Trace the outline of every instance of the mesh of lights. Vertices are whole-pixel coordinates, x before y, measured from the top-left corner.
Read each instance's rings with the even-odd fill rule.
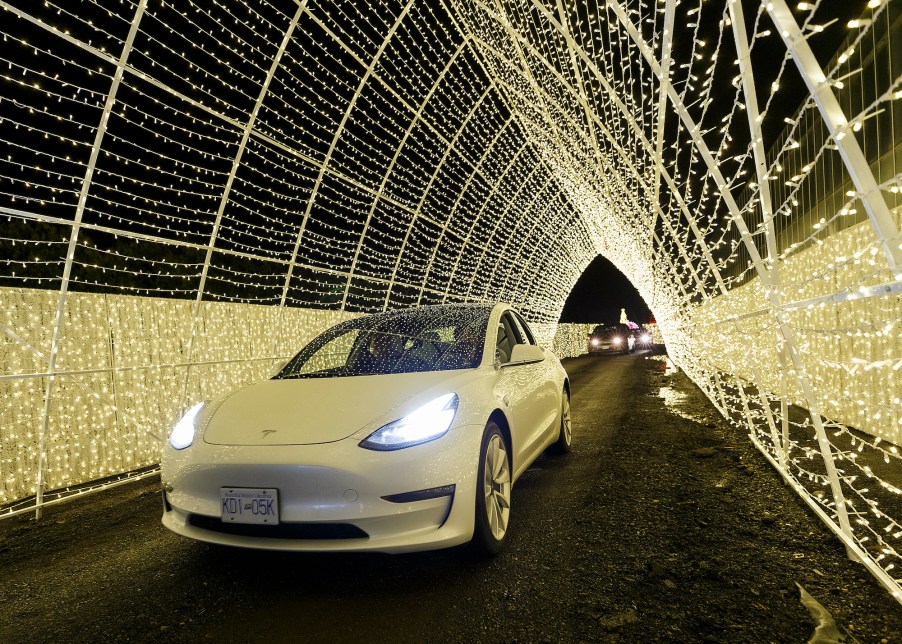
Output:
[[[347,315],[429,303],[502,300],[517,303],[550,343],[563,302],[583,269],[600,252],[625,273],[653,309],[673,356],[727,418],[746,431],[802,495],[891,591],[899,595],[900,465],[902,366],[898,197],[902,175],[893,162],[902,79],[891,77],[887,41],[898,9],[889,2],[868,1],[836,56],[822,69],[804,45],[824,37],[834,16],[827,1],[804,4],[629,0],[574,5],[560,1],[444,0],[439,3],[274,3],[258,0],[219,5],[211,0],[63,4],[0,0],[4,49],[0,59],[0,283],[4,413],[0,443],[0,504],[40,505],[43,492],[142,468],[155,462],[159,429],[197,398],[264,375],[315,331]],[[557,345],[578,350],[580,333],[561,326]],[[853,142],[866,148],[864,164],[849,152]],[[770,65],[766,51],[787,52]]]

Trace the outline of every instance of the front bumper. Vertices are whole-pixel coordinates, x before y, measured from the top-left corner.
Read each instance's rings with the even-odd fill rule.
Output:
[[[456,426],[438,440],[397,451],[379,452],[360,448],[356,439],[307,446],[229,446],[209,445],[200,440],[186,450],[177,451],[166,446],[163,461],[164,509],[163,524],[178,534],[206,542],[250,548],[313,551],[365,551],[398,552],[448,547],[469,541],[473,533],[477,465],[483,426]],[[244,527],[219,522],[221,487],[278,488],[280,525]],[[431,489],[427,494],[409,494]]]
[[[589,353],[605,353],[622,352],[624,348],[622,344],[599,344],[601,345],[590,346]]]

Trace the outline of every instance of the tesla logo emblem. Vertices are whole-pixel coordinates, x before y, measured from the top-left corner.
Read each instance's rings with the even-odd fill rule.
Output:
[[[277,430],[274,430],[268,429],[262,431],[263,438],[267,438],[269,434],[276,433]]]

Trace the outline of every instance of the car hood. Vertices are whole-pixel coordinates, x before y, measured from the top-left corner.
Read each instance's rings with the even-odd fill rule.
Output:
[[[373,430],[406,414],[434,397],[450,391],[451,382],[461,375],[462,371],[439,371],[347,377],[273,380],[262,381],[239,390],[219,401],[202,430],[204,442],[219,445],[303,445],[333,442],[346,438],[371,425]]]

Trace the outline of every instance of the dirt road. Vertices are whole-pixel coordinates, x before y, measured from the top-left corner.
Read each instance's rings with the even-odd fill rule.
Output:
[[[647,353],[629,356],[587,357],[565,361],[573,384],[574,451],[565,457],[544,456],[520,479],[513,493],[512,533],[502,555],[482,560],[463,548],[408,555],[296,555],[211,547],[175,536],[160,526],[159,481],[139,483],[48,510],[39,525],[26,519],[0,521],[0,642],[214,641],[443,642],[564,641],[805,642],[815,624],[799,601],[798,582],[831,612],[838,623],[861,642],[902,641],[902,609],[861,566],[848,562],[841,546],[781,481],[742,433],[728,426],[683,374],[665,376]]]

